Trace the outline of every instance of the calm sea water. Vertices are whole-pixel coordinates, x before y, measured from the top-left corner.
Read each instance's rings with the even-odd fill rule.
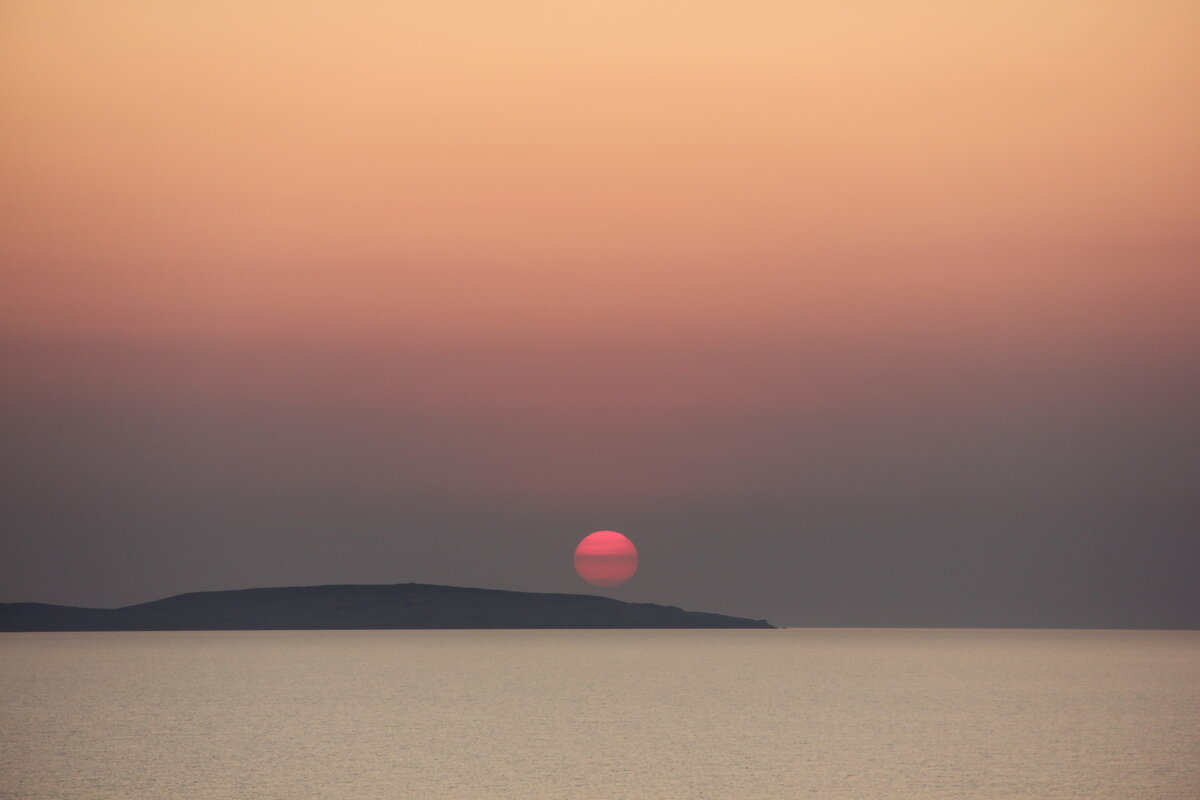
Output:
[[[779,630],[771,631],[401,631],[0,634],[0,798],[523,798],[982,798],[1191,799],[1200,797],[1200,632]]]

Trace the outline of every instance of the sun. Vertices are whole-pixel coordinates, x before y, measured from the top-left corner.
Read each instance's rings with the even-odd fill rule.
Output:
[[[582,539],[576,547],[574,555],[574,566],[581,578],[593,585],[601,587],[611,587],[623,584],[633,576],[638,567],[638,552],[632,541],[619,532],[606,530],[592,533]]]

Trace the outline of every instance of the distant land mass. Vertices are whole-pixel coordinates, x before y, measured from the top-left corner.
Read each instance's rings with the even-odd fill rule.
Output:
[[[328,630],[333,629],[527,629],[634,628],[773,628],[768,622],[647,603],[630,603],[600,596],[522,592],[408,583],[389,585],[339,585],[269,588],[189,593],[115,609],[86,608],[37,603],[0,603],[0,631]]]

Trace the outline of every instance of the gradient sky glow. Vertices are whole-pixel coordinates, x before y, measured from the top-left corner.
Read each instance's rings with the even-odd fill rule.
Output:
[[[644,568],[617,596],[797,624],[1199,624],[1200,588],[1200,312],[1200,9],[1192,2],[531,2],[72,2],[17,0],[0,12],[0,370],[5,476],[0,599],[114,606],[186,591],[267,585],[420,581],[543,591],[578,591],[571,548],[589,530],[619,528],[639,543]]]

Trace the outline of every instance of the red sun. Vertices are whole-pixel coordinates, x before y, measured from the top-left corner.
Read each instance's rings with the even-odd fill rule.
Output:
[[[625,583],[636,572],[638,565],[638,553],[632,542],[622,534],[614,531],[597,531],[582,539],[575,550],[574,565],[577,572],[587,582],[599,587],[612,587]]]

